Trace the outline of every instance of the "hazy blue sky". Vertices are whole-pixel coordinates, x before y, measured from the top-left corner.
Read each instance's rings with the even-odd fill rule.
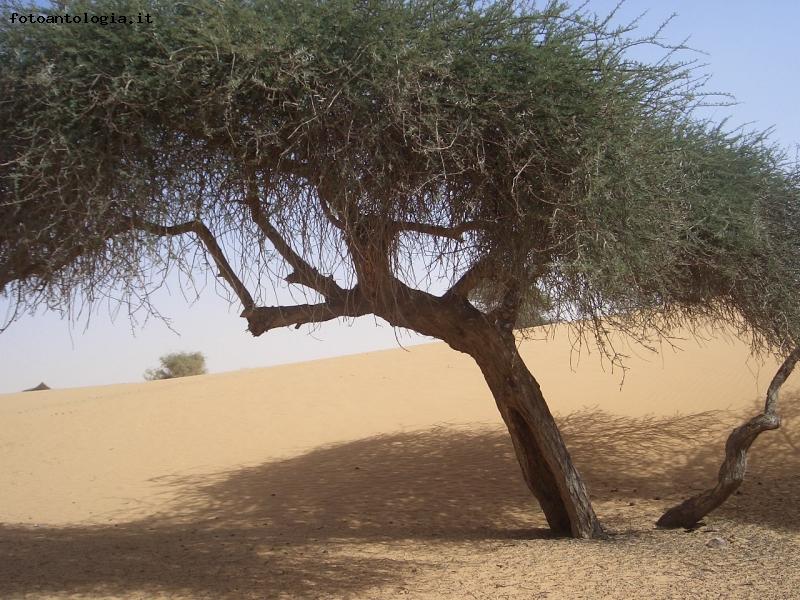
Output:
[[[335,323],[325,324],[310,334],[307,328],[275,331],[254,340],[247,332],[236,307],[229,308],[211,289],[190,307],[180,293],[159,293],[154,301],[161,312],[172,321],[173,332],[158,319],[133,329],[125,313],[112,320],[106,311],[94,314],[87,330],[83,321],[73,326],[50,312],[24,317],[0,335],[0,393],[16,391],[44,382],[58,388],[141,380],[144,369],[156,365],[158,356],[172,350],[202,350],[212,372],[276,364],[397,346],[395,332],[384,323],[377,326],[373,318],[363,318],[351,326]],[[774,139],[788,147],[800,142],[800,44],[797,37],[797,26],[800,21],[800,3],[796,0],[750,1],[734,0],[629,0],[619,14],[623,20],[649,10],[642,23],[645,32],[653,29],[673,12],[678,14],[664,35],[669,41],[681,41],[688,36],[690,45],[709,54],[701,57],[712,77],[709,90],[733,93],[741,104],[713,111],[714,118],[729,116],[734,124],[752,123],[758,129],[775,126]],[[617,4],[613,0],[590,0],[588,8],[604,15]],[[423,339],[402,333],[397,338],[405,344]],[[8,305],[0,300],[0,315]]]

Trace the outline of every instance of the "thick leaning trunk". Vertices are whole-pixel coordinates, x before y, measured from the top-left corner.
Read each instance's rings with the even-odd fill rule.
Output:
[[[726,443],[724,460],[720,467],[716,486],[686,500],[680,504],[671,508],[662,515],[655,525],[665,528],[693,527],[705,516],[724,503],[727,498],[737,490],[743,481],[746,470],[748,450],[757,437],[764,431],[777,429],[780,425],[780,418],[777,409],[779,389],[791,373],[800,358],[800,348],[796,348],[785,360],[774,377],[767,392],[764,412],[754,417],[744,424],[733,430]]]
[[[441,297],[431,296],[408,287],[393,278],[389,290],[371,298],[374,313],[394,325],[408,328],[443,340],[455,350],[470,355],[480,367],[508,429],[527,485],[538,500],[554,534],[579,538],[597,538],[605,535],[592,507],[584,484],[573,463],[537,383],[520,357],[510,325],[516,315],[514,311],[490,320],[463,297],[449,293]],[[360,280],[369,282],[371,277],[381,282],[380,272],[389,272],[387,264],[375,274],[375,263],[360,263],[358,275]],[[380,290],[381,286],[376,284],[368,287]],[[376,255],[365,250],[362,255]]]
[[[538,384],[523,362],[513,342],[498,345],[490,344],[473,354],[492,392],[512,439],[513,445],[526,483],[539,502],[552,531],[557,535],[585,538],[603,538],[605,534],[593,509],[584,483],[573,463],[553,417],[549,410]]]

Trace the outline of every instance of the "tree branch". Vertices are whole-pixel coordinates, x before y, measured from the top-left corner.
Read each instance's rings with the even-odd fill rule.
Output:
[[[288,275],[285,279],[288,283],[299,284],[312,289],[318,292],[328,299],[343,295],[345,290],[338,285],[333,278],[322,274],[292,249],[285,239],[269,221],[261,208],[257,193],[252,189],[245,201],[251,212],[252,218],[262,232],[288,264],[293,268],[294,272]]]
[[[484,277],[489,262],[487,257],[483,256],[470,266],[454,284],[450,288],[444,295],[446,297],[457,297],[466,299],[471,291],[477,286]]]
[[[155,224],[134,216],[127,218],[134,228],[157,235],[166,236],[182,235],[188,233],[193,233],[198,236],[213,259],[221,275],[232,288],[241,302],[245,310],[251,309],[254,305],[254,301],[250,293],[236,274],[227,260],[222,250],[213,234],[206,225],[199,220],[195,220],[180,224],[169,226]]]
[[[255,307],[244,311],[240,315],[248,320],[248,330],[256,337],[272,329],[294,325],[297,329],[303,324],[324,322],[341,317],[359,317],[370,313],[371,309],[357,288],[345,292],[338,298],[332,299],[322,303],[285,306]]]
[[[757,437],[764,431],[777,429],[780,425],[780,419],[777,408],[779,390],[800,359],[800,346],[785,359],[773,378],[767,391],[764,411],[732,431],[726,443],[724,460],[719,470],[716,486],[690,498],[666,511],[659,519],[655,525],[665,528],[693,527],[706,515],[724,503],[727,498],[737,490],[743,481],[745,475],[748,450]]]
[[[323,213],[330,222],[337,228],[342,231],[344,231],[346,226],[345,222],[338,216],[334,214],[329,202],[324,197],[321,191],[318,190],[318,196]]]
[[[271,241],[287,253],[280,252],[296,270],[285,278],[287,282],[307,285],[310,277],[314,278],[313,284],[321,286],[317,290],[328,298],[324,303],[286,306],[256,307],[251,295],[234,273],[212,233],[203,223],[197,220],[169,226],[154,224],[132,216],[129,221],[135,228],[157,235],[179,235],[192,232],[199,236],[215,261],[222,275],[235,290],[245,308],[240,315],[248,320],[248,330],[256,337],[272,329],[293,325],[299,328],[302,324],[323,322],[340,317],[356,317],[368,314],[371,309],[357,287],[351,290],[341,289],[330,277],[324,277],[293,252],[283,239],[265,219],[259,225]],[[266,233],[270,230],[274,231],[275,239]],[[257,206],[256,213],[264,217]],[[325,284],[326,279],[332,284]]]

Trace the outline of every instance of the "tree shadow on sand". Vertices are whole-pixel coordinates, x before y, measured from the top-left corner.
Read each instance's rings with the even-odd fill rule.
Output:
[[[161,483],[181,490],[175,510],[143,520],[115,525],[59,528],[0,526],[0,597],[63,592],[106,595],[183,595],[195,598],[289,598],[364,595],[374,586],[402,586],[429,555],[397,550],[421,544],[468,544],[547,536],[544,519],[522,483],[507,434],[499,429],[462,427],[379,436],[318,449],[293,458],[206,477],[166,479]],[[614,507],[652,501],[652,522],[669,504],[713,483],[725,436],[741,416],[724,413],[633,419],[588,410],[560,419],[568,444],[589,485],[602,520],[615,528]],[[716,513],[722,519],[794,530],[800,527],[797,474],[800,469],[800,403],[797,397],[784,400],[784,429],[764,434],[753,449],[749,477],[742,492]]]

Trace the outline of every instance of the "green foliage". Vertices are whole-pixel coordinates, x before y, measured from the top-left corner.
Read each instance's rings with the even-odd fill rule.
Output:
[[[536,287],[530,287],[522,297],[514,325],[514,329],[524,329],[548,324],[553,322],[552,314],[556,311],[550,298],[545,292]],[[489,283],[484,283],[474,289],[470,296],[470,301],[484,312],[490,312],[498,309],[502,304],[504,295],[507,291],[506,286]]]
[[[149,369],[144,373],[144,378],[149,381],[191,376],[205,374],[206,372],[205,358],[203,354],[199,352],[178,352],[164,355],[160,357],[160,368],[156,369]]]
[[[737,323],[757,344],[786,349],[800,339],[799,170],[764,135],[733,133],[694,117],[694,107],[709,100],[691,63],[669,59],[649,65],[629,59],[632,31],[553,2],[538,8],[517,1],[419,0],[252,0],[245,2],[142,0],[67,1],[70,12],[152,13],[154,24],[119,27],[20,27],[0,18],[0,288],[23,309],[42,304],[62,306],[112,290],[138,302],[174,264],[192,273],[197,242],[186,238],[159,239],[130,225],[132,214],[163,225],[201,218],[237,258],[250,282],[282,275],[243,203],[248,193],[257,191],[273,224],[324,271],[352,283],[358,279],[341,236],[320,211],[320,194],[348,226],[409,221],[455,227],[473,222],[460,241],[405,233],[388,246],[390,263],[401,278],[415,263],[454,280],[469,266],[484,261],[485,285],[501,288],[511,282],[545,298],[555,317],[594,325],[600,344],[608,325],[645,337],[646,331],[703,318]]]

